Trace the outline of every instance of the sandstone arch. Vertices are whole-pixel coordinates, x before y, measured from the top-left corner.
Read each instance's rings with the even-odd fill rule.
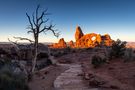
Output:
[[[97,44],[98,42],[100,45],[101,41],[101,35],[100,34],[90,33],[91,34],[87,34],[83,36],[78,40],[76,42],[76,47],[83,48],[91,47],[95,47]],[[91,39],[94,37],[95,37],[95,39]]]

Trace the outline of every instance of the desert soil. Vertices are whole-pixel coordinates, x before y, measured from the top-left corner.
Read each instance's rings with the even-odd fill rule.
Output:
[[[69,54],[56,58],[59,62],[69,64],[77,64],[82,65],[83,73],[88,73],[92,74],[101,78],[101,80],[105,81],[107,83],[104,86],[100,87],[95,87],[99,90],[135,90],[135,61],[124,63],[122,59],[116,59],[111,61],[107,64],[102,65],[100,68],[94,69],[92,65],[91,64],[91,57],[96,54],[101,54],[101,52],[88,50],[89,51],[77,52]],[[56,79],[58,77],[67,70],[70,68],[63,66],[59,65],[57,66],[51,66],[47,69],[41,71],[34,76],[34,80],[30,83],[29,84],[31,90],[54,90],[53,86],[54,82]],[[89,85],[89,80],[85,80],[85,85],[86,85],[90,88],[94,88],[90,86]],[[110,89],[110,85],[112,85],[111,87]],[[113,85],[113,89],[112,87]]]
[[[35,74],[32,81],[29,83],[30,90],[54,90],[53,83],[57,76],[58,76],[63,72],[68,69],[68,67],[62,66],[56,66],[58,65],[54,66],[52,65],[48,67],[43,69]]]
[[[78,52],[62,56],[57,59],[61,62],[65,62],[67,61],[73,63],[80,63],[83,67],[83,72],[86,73],[92,74],[98,77],[99,79],[100,77],[99,82],[100,80],[105,82],[106,83],[102,86],[100,87],[96,87],[100,89],[98,90],[135,90],[135,61],[127,62],[125,63],[123,59],[114,59],[110,61],[110,62],[100,66],[100,68],[95,69],[91,63],[91,57],[96,54],[97,55],[101,55],[102,53],[102,51],[101,50],[97,51],[87,50],[88,51]],[[93,87],[89,85],[89,80],[86,80],[86,85],[90,87],[88,88],[93,88]]]

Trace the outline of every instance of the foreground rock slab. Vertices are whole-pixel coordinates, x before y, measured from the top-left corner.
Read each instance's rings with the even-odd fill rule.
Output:
[[[60,74],[62,75],[58,76],[54,82],[54,86],[55,90],[99,90],[96,88],[89,89],[84,83],[84,82],[83,78],[81,74],[83,73],[82,70],[82,69],[81,65],[77,64],[70,64],[72,65],[68,64],[66,64],[64,65],[70,67],[69,68],[69,69],[62,73]],[[61,64],[63,65],[65,64]]]

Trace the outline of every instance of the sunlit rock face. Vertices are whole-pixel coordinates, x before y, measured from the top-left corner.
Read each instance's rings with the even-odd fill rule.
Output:
[[[87,34],[82,37],[78,40],[76,42],[76,47],[79,48],[83,48],[94,47],[101,43],[101,35],[93,33],[89,33],[91,34]]]
[[[68,43],[69,47],[74,48],[75,46],[73,41],[72,40]]]
[[[80,27],[78,26],[77,26],[75,34],[76,44],[75,42],[75,47],[78,48],[82,48],[95,47],[100,45],[101,46],[102,45],[107,46],[111,46],[113,41],[110,36],[109,34],[106,34],[102,36],[100,34],[92,33],[91,33],[84,35]]]
[[[75,36],[74,35],[76,42],[74,42],[71,40],[67,45],[66,42],[65,43],[64,38],[61,38],[58,43],[53,44],[52,47],[53,48],[64,48],[68,47],[75,48],[87,48],[92,47],[93,48],[97,46],[111,46],[113,41],[110,36],[109,34],[102,35],[94,33],[85,34],[85,36],[83,33],[80,27],[81,26],[78,26],[76,27]]]
[[[59,47],[64,48],[68,47],[67,46],[66,41],[65,43],[64,38],[61,38],[58,43],[59,45]]]
[[[113,41],[110,36],[109,34],[106,34],[102,36],[102,41],[103,41],[105,46],[111,46]]]
[[[67,46],[66,41],[65,43],[64,38],[61,38],[58,43],[53,44],[52,47],[53,48],[66,48]]]
[[[80,27],[78,25],[76,28],[75,37],[76,42],[78,40],[84,35]]]

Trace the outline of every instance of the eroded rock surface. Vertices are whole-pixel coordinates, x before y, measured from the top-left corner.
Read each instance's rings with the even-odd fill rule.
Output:
[[[80,27],[78,25],[76,28],[75,37],[76,42],[78,40],[84,35]]]
[[[109,34],[106,34],[102,36],[102,41],[104,41],[104,45],[109,46],[111,46],[113,41],[110,36]]]
[[[72,40],[68,43],[69,45],[69,47],[74,48],[75,46],[74,42]]]
[[[97,46],[111,46],[113,41],[110,36],[109,34],[102,35],[94,33],[85,34],[85,36],[83,33],[81,28],[79,27],[81,26],[77,26],[76,28],[75,37],[74,35],[75,39],[76,42],[75,43],[71,40],[68,44],[68,45],[65,43],[64,38],[60,39],[58,43],[53,44],[53,46],[51,47],[56,48],[66,48],[68,46],[72,48],[87,48],[92,47],[93,48]]]
[[[76,42],[76,47],[82,48],[93,47],[94,47],[101,43],[101,35],[93,33],[89,33],[91,34],[87,34],[82,37],[78,40]]]
[[[61,38],[58,43],[53,44],[52,47],[53,48],[66,48],[67,46],[66,42],[65,42],[64,38]]]

